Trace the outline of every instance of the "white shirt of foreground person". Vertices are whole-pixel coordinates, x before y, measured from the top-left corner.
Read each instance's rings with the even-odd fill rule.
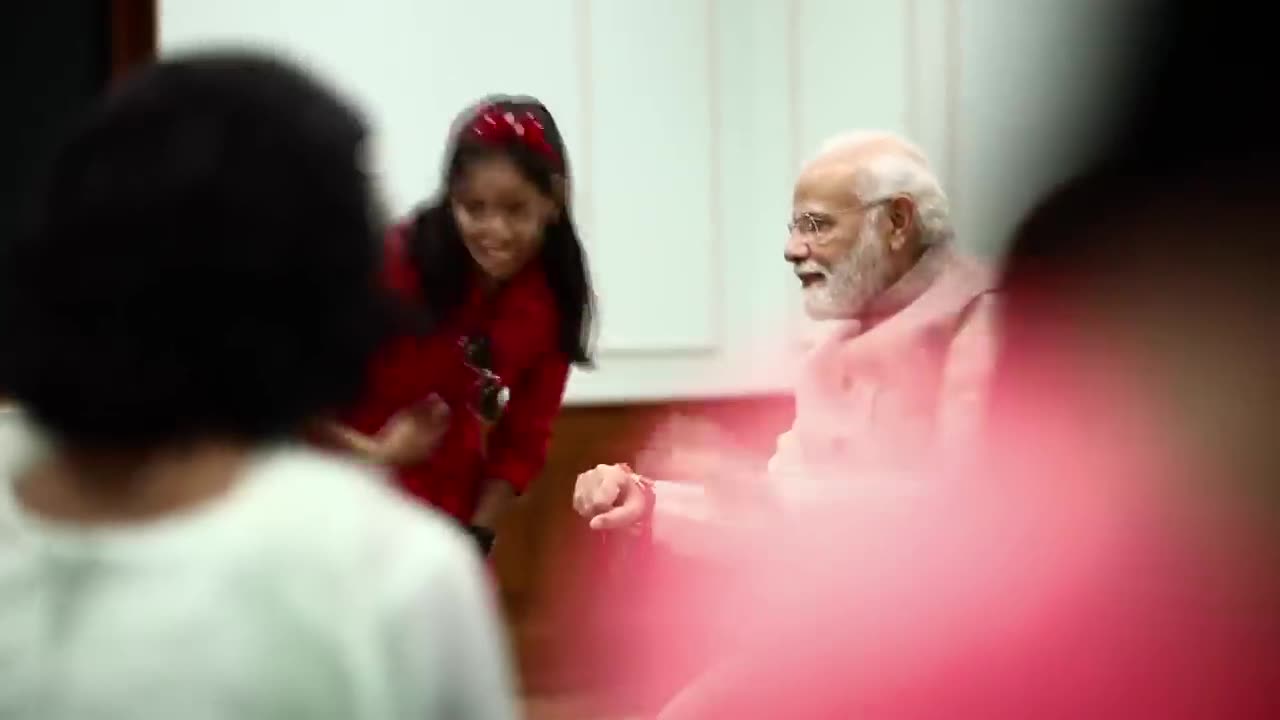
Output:
[[[346,720],[453,719],[498,720],[517,717],[508,660],[485,574],[473,545],[441,517],[402,500],[371,471],[304,448],[280,448],[259,453],[230,494],[193,512],[144,524],[89,530],[52,526],[25,512],[16,502],[15,479],[40,450],[34,432],[6,410],[0,463],[0,718],[7,720],[242,720],[294,718]]]
[[[802,172],[796,184],[786,255],[802,285],[807,314],[830,329],[804,356],[795,390],[796,416],[792,429],[780,436],[761,488],[742,489],[761,480],[735,473],[733,457],[700,468],[704,483],[648,481],[617,465],[600,466],[578,477],[573,506],[597,530],[633,527],[644,519],[652,496],[652,539],[686,555],[716,554],[738,531],[769,523],[777,510],[818,506],[841,495],[912,493],[905,478],[931,456],[964,451],[974,440],[994,356],[995,299],[990,271],[954,250],[947,201],[922,152],[902,138],[883,132],[854,132],[830,141]],[[762,495],[773,502],[734,502]]]

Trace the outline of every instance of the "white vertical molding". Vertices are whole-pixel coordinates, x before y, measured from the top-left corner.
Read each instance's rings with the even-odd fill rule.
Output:
[[[946,189],[951,199],[952,213],[963,212],[960,197],[961,134],[963,130],[962,117],[962,98],[963,58],[962,45],[963,39],[962,14],[959,0],[945,0],[945,23],[946,81],[944,91],[945,95],[946,129]]]
[[[797,172],[802,164],[805,150],[804,145],[803,118],[801,96],[801,81],[802,69],[800,55],[800,20],[804,5],[803,0],[787,0],[786,26],[787,88],[787,99],[789,111],[791,169],[793,173]]]
[[[797,175],[804,160],[806,150],[804,146],[804,118],[802,108],[802,79],[803,69],[801,59],[801,21],[805,0],[786,0],[785,44],[787,67],[787,95],[790,150],[790,172],[793,178]],[[795,348],[807,346],[810,321],[804,311],[802,294],[794,291],[789,297],[791,321],[787,332],[789,344]]]
[[[580,130],[579,148],[580,156],[574,166],[576,177],[570,192],[585,200],[580,207],[574,208],[576,219],[587,228],[584,241],[590,254],[597,250],[596,240],[597,218],[596,195],[593,189],[594,165],[594,104],[593,49],[591,0],[575,0],[575,52],[577,59],[577,83],[579,96]]]
[[[922,94],[919,71],[919,22],[917,0],[902,0],[904,5],[904,61],[906,88],[906,113],[905,124],[908,137],[919,143],[922,132],[922,119],[920,110],[922,99]]]
[[[727,285],[724,275],[728,268],[724,244],[724,218],[723,147],[723,88],[721,66],[721,34],[718,19],[719,5],[717,0],[705,0],[707,93],[709,130],[710,141],[708,145],[710,218],[711,274],[708,285],[711,289],[712,352],[723,355],[727,347],[726,291]],[[744,5],[733,5],[740,8]]]

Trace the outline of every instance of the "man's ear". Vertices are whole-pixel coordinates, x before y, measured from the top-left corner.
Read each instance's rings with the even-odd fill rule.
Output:
[[[910,198],[905,196],[896,196],[889,202],[887,209],[887,215],[890,225],[890,244],[895,249],[901,249],[916,230],[916,210],[914,201]]]
[[[890,202],[888,208],[890,221],[894,231],[909,234],[915,223],[915,204],[911,198],[904,196],[896,196]]]

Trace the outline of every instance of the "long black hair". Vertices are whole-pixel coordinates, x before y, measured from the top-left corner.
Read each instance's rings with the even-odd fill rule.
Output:
[[[449,193],[470,161],[500,153],[511,159],[527,180],[561,205],[561,213],[544,229],[544,240],[536,262],[540,261],[559,314],[558,347],[575,365],[590,366],[594,300],[585,255],[572,215],[569,200],[570,175],[566,147],[553,117],[542,103],[531,97],[490,96],[466,110],[454,121],[440,192],[415,216],[408,242],[409,257],[420,278],[428,317],[435,322],[448,317],[463,301],[474,273],[470,272],[472,262],[449,204]],[[530,112],[543,126],[546,139],[554,151],[557,163],[519,142],[497,145],[469,141],[467,130],[482,108],[521,116]]]

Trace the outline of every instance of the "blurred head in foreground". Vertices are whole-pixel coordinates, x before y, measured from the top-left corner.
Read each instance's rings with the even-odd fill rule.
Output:
[[[100,106],[58,157],[32,234],[0,240],[0,380],[37,424],[20,449],[0,459],[0,667],[25,669],[1,680],[5,717],[180,717],[187,713],[240,718],[515,717],[512,689],[485,578],[472,543],[445,519],[407,502],[373,469],[292,442],[306,424],[352,399],[389,318],[380,288],[379,221],[362,157],[365,126],[351,108],[303,72],[265,57],[217,54],[163,61],[132,78]]]
[[[71,448],[143,450],[206,438],[252,443],[290,436],[311,418],[352,399],[383,324],[377,287],[379,222],[362,155],[366,129],[356,112],[305,75],[277,62],[257,56],[176,58],[133,77],[98,108],[55,160],[32,232],[0,240],[0,383],[53,438]]]

